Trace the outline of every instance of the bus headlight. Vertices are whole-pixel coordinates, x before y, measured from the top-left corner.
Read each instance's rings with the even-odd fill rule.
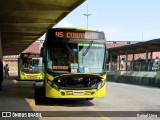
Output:
[[[47,79],[47,83],[51,86],[52,86],[52,81],[48,80]]]
[[[21,74],[25,76],[25,73],[24,72],[20,72],[23,73]]]
[[[57,90],[58,90],[58,85],[47,79],[47,82],[49,85]]]
[[[106,83],[106,81],[101,81],[100,83],[99,81],[97,88],[98,90],[102,88]]]
[[[52,87],[56,89],[58,89],[58,86],[55,84],[53,84]]]

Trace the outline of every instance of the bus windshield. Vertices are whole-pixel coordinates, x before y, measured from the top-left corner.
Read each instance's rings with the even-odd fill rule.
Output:
[[[23,61],[22,71],[28,73],[37,73],[42,72],[42,58],[25,58]]]
[[[42,58],[33,58],[32,60],[31,67],[33,71],[37,71],[42,72]]]
[[[49,49],[48,63],[47,66],[48,68],[58,72],[59,71],[63,71],[74,73],[100,73],[104,71],[105,51],[105,45],[103,44],[96,44],[93,42],[89,43],[74,43],[58,44],[57,43],[55,47]]]
[[[102,44],[93,44],[89,43],[91,44],[79,44],[79,52],[78,56],[79,64],[79,68],[80,72],[85,72],[96,73],[103,72],[104,59],[105,51],[105,46]]]

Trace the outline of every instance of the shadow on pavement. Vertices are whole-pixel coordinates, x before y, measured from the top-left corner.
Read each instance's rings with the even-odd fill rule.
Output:
[[[36,105],[40,105],[51,106],[58,106],[73,107],[81,107],[85,106],[83,107],[88,106],[94,106],[94,103],[93,105],[92,101],[85,100],[79,99],[78,100],[74,99],[55,99],[51,98],[53,99],[49,98],[45,98],[45,100],[44,100],[40,103],[36,103]]]
[[[20,82],[18,82],[13,78],[17,78],[16,74],[15,76],[11,76],[3,81],[2,85],[3,89],[4,90],[0,91],[0,116],[2,115],[7,115],[5,114],[6,113],[2,114],[2,112],[9,112],[11,116],[5,118],[6,120],[9,119],[9,120],[12,119],[20,120],[24,119],[29,120],[27,119],[41,120],[37,117],[33,117],[35,118],[29,117],[31,118],[27,117],[23,118],[19,116],[19,118],[16,113],[16,112],[21,114],[24,113],[28,115],[30,115],[27,112],[33,113],[34,112],[28,101],[25,99],[34,99],[33,83],[31,82],[24,83]],[[3,117],[5,116],[1,116]]]

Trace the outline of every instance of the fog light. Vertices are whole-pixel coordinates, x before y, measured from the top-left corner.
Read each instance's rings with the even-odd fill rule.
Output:
[[[94,95],[95,93],[96,92],[92,92],[91,95]]]
[[[62,93],[60,94],[64,96],[65,94],[65,92],[60,92]]]

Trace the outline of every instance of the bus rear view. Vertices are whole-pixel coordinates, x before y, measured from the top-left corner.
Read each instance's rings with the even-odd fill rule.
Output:
[[[52,29],[49,29],[42,49],[42,54],[44,66],[44,72],[45,76],[43,86],[43,92],[45,97],[54,98],[65,98],[70,99],[74,98],[93,99],[99,97],[104,97],[106,93],[106,59],[107,54],[105,37],[103,32],[85,29],[62,28],[56,28]],[[38,88],[38,84],[35,86]]]

